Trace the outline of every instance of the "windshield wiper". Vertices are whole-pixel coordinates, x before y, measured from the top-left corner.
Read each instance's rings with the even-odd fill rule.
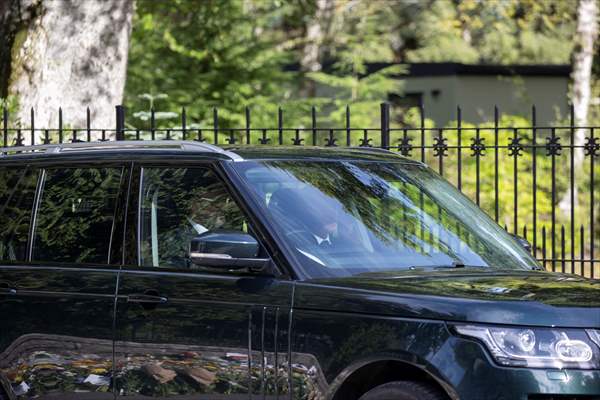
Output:
[[[474,268],[488,268],[487,266],[481,265],[467,265],[461,262],[454,261],[451,265],[444,265],[434,266],[433,269],[455,269]]]

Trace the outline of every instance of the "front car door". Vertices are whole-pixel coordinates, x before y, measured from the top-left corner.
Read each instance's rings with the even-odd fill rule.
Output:
[[[265,398],[287,398],[289,394],[289,375],[288,331],[291,312],[292,282],[282,277],[218,271],[191,263],[188,254],[191,240],[204,232],[222,230],[253,232],[252,223],[242,211],[213,167],[207,163],[186,166],[158,165],[141,165],[135,169],[130,200],[126,248],[132,248],[120,277],[116,319],[117,329],[116,356],[117,367],[116,386],[120,396],[135,398],[155,397],[166,399]]]
[[[76,167],[64,168],[20,165],[13,167],[0,167],[0,306],[0,386],[9,399],[109,399],[115,395],[111,392],[113,353],[113,316],[119,261],[110,260],[111,247],[119,235],[120,198],[127,186],[127,169],[120,165],[96,167]]]

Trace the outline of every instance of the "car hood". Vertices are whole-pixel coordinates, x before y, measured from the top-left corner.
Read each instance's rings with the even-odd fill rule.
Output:
[[[355,277],[318,279],[301,282],[297,285],[295,306],[301,308],[383,315],[452,321],[541,326],[554,326],[595,328],[600,327],[600,281],[588,279],[572,275],[533,271],[492,273],[479,271],[457,270],[444,272],[419,272],[371,274]]]

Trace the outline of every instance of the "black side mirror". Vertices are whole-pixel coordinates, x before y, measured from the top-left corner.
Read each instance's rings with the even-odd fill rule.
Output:
[[[526,239],[520,236],[515,234],[511,234],[511,235],[527,252],[531,253],[532,251],[532,246],[530,242]]]
[[[257,258],[258,256],[260,247],[256,239],[247,233],[235,231],[208,231],[191,240],[189,256],[192,263],[205,267],[232,270],[248,269],[255,272],[261,272],[267,270],[270,264],[270,259]]]

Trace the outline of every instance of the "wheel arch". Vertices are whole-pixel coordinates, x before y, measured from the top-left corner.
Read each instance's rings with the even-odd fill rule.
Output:
[[[442,379],[439,373],[426,365],[417,363],[416,360],[411,360],[395,358],[382,358],[365,360],[356,363],[342,371],[332,383],[330,387],[330,392],[327,398],[331,400],[356,400],[365,393],[373,388],[383,384],[395,381],[404,380],[423,382],[430,384],[437,388],[445,394],[449,400],[458,400],[459,398],[457,394],[448,382]]]

